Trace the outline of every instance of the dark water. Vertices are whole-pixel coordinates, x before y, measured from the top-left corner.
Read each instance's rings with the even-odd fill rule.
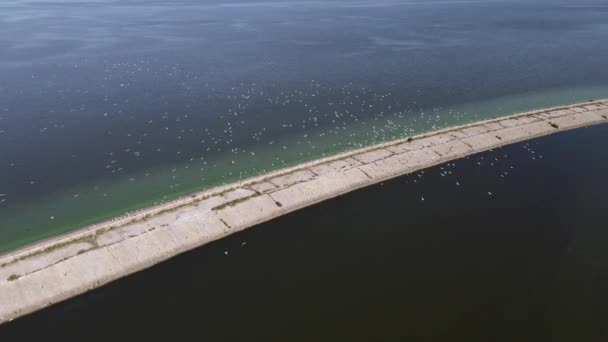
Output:
[[[605,1],[579,0],[574,2],[541,0],[461,1],[362,0],[306,1],[85,0],[0,1],[0,251],[179,195],[320,156],[459,123],[536,108],[608,96],[608,18]]]
[[[607,211],[608,175],[607,125],[573,131],[491,151],[367,188],[286,216],[213,243],[85,295],[0,327],[0,340],[64,339],[81,341],[86,338],[139,336],[172,340],[257,341],[605,341],[608,337],[608,248]]]

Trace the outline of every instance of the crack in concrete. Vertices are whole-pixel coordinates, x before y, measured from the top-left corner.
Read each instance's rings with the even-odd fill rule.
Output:
[[[368,174],[368,173],[361,169],[361,167],[357,167],[359,170],[360,171],[371,180],[375,179]]]
[[[310,178],[305,180],[299,180],[294,183],[289,184],[282,187],[278,187],[269,191],[264,194],[268,195],[286,189],[290,188],[296,185],[301,183],[305,183],[318,178],[318,176],[314,176]]]
[[[227,229],[232,230],[232,228],[224,219],[220,217],[219,220],[225,225]]]
[[[474,149],[474,147],[472,145],[461,139],[459,141],[468,146],[469,148]]]
[[[68,256],[46,266],[26,273],[19,277],[24,277],[41,271],[48,268],[60,263],[66,261],[83,254],[102,248],[106,248],[126,241],[149,233],[155,230],[157,227],[153,227],[137,234],[127,236],[129,237],[124,237],[119,240],[107,244],[99,245],[99,244],[96,238],[92,237],[90,241],[80,241],[83,243],[87,243],[91,244],[91,247],[85,250],[83,249],[79,250],[76,254]]]

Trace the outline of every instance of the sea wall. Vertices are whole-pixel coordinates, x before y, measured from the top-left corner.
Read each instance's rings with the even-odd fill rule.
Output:
[[[236,183],[208,190],[81,229],[74,232],[43,241],[0,256],[0,324],[93,289],[116,279],[138,271],[206,243],[293,211],[371,184],[497,147],[566,130],[608,122],[608,101],[592,101],[579,104],[529,112],[452,128],[415,137],[390,142],[303,164]]]

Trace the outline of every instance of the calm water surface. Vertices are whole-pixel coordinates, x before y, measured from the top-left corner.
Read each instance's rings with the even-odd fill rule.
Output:
[[[608,8],[605,1],[504,0],[500,1],[416,1],[404,0],[268,1],[54,0],[5,0],[0,2],[0,252],[117,214],[194,191],[332,153],[456,124],[530,109],[608,96]]]
[[[134,336],[175,341],[198,340],[221,341],[435,341],[600,342],[608,340],[608,248],[608,231],[606,223],[608,183],[608,125],[601,125],[506,147],[366,188],[286,216],[213,243],[95,291],[0,327],[0,340],[77,340]]]

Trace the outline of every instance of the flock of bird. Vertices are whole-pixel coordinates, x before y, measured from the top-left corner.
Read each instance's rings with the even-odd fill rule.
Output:
[[[185,189],[230,181],[329,154],[438,129],[454,123],[473,120],[470,115],[445,108],[425,109],[406,95],[359,86],[351,81],[338,86],[327,84],[315,80],[287,89],[272,83],[242,82],[229,87],[215,87],[195,77],[180,75],[180,70],[174,70],[175,76],[186,80],[179,82],[178,95],[155,97],[154,93],[137,84],[108,77],[103,87],[108,88],[113,81],[118,96],[104,96],[105,109],[92,119],[102,131],[108,142],[97,159],[101,166],[91,176],[122,181],[121,192],[129,193],[136,202],[138,187],[130,186],[142,181],[165,190],[161,201]],[[149,101],[163,110],[156,112],[138,112],[128,96],[119,96],[123,90],[127,94],[144,91],[142,101]],[[107,198],[112,196],[111,190],[92,183],[90,193],[72,193],[74,201],[89,200],[93,198]],[[38,134],[50,134],[54,130],[75,129],[75,125],[64,122],[56,122],[43,127],[35,127]],[[35,187],[39,181],[35,179],[23,179],[22,187]],[[0,205],[6,204],[11,196],[3,191],[0,195]],[[89,110],[87,106],[75,106],[74,112]],[[11,168],[18,162],[10,160],[1,160]],[[448,163],[442,177],[452,173]],[[64,91],[62,96],[68,98],[74,94]],[[0,126],[0,138],[6,132]],[[72,158],[78,160],[79,155],[73,153]]]
[[[538,161],[545,158],[537,149],[539,141],[523,142],[519,148],[523,149],[524,153],[516,157],[505,151],[505,147],[490,150],[480,154],[466,157],[459,161],[448,162],[442,165],[438,166],[432,174],[431,181],[442,181],[437,178],[446,178],[454,187],[459,188],[466,184],[462,179],[472,177],[468,173],[471,169],[464,171],[456,165],[467,163],[474,168],[480,168],[479,172],[494,174],[500,181],[513,175],[517,164],[526,159],[533,161]],[[421,186],[416,188],[419,192],[425,189],[423,182],[428,178],[429,172],[421,170],[408,177],[404,178],[406,183],[416,184]],[[492,189],[484,189],[481,182],[475,191],[480,194],[490,196],[494,196],[496,192]],[[414,192],[413,195],[419,196],[420,201],[423,202],[430,198],[423,193],[418,193]],[[501,183],[491,184],[494,186]]]

